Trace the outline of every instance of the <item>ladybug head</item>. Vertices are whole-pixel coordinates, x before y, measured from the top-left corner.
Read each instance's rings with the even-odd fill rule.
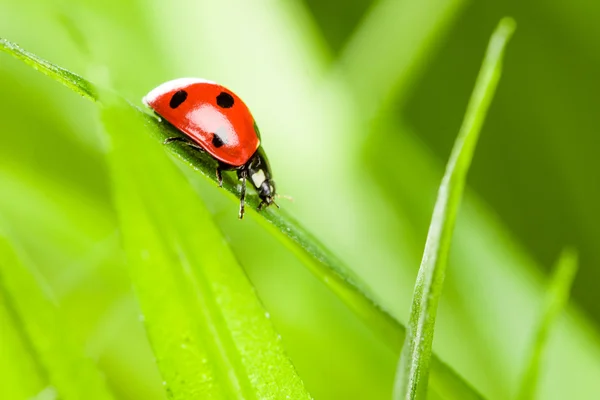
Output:
[[[272,177],[270,167],[267,158],[261,146],[259,148],[249,161],[247,165],[247,172],[251,182],[256,189],[259,197],[261,201],[259,209],[274,204],[279,207],[274,200],[276,193],[275,183]]]
[[[257,188],[259,197],[261,200],[261,204],[265,204],[265,206],[270,206],[268,205],[272,204],[278,205],[273,201],[276,193],[275,188],[275,182],[271,179],[267,179],[259,186],[261,187]]]

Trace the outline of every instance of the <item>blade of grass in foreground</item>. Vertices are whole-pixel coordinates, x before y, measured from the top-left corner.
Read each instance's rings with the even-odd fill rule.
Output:
[[[394,392],[394,399],[426,399],[434,331],[438,302],[441,295],[449,250],[457,213],[461,201],[466,179],[481,128],[501,74],[502,60],[506,45],[515,30],[515,21],[509,18],[504,18],[500,22],[490,41],[483,64],[444,175],[438,194],[421,264],[415,285],[407,332],[397,371]]]
[[[146,135],[143,120],[123,102],[103,99],[102,120],[113,145],[109,156],[113,186],[113,193],[134,286],[142,311],[148,335],[170,398],[179,399],[205,398],[210,399],[255,399],[278,398],[305,399],[310,398],[283,349],[280,336],[276,333],[254,290],[207,210],[185,178],[160,147]]]
[[[12,308],[6,300],[2,291],[0,291],[0,376],[2,376],[2,385],[0,385],[0,398],[5,399],[27,399],[31,398],[42,390],[45,385],[45,380],[43,377],[38,364],[29,348],[29,344],[25,341],[23,333],[19,328]]]
[[[533,337],[533,341],[529,358],[522,377],[517,399],[522,400],[527,400],[534,399],[540,373],[540,365],[552,326],[568,301],[570,289],[578,267],[577,256],[576,252],[571,249],[565,249],[560,257],[553,273],[551,279],[543,306],[539,323]]]
[[[394,351],[399,352],[405,336],[405,328],[396,318],[379,305],[377,301],[344,264],[321,243],[283,210],[270,208],[261,212],[259,222],[273,233],[288,248],[303,261],[304,265],[327,287],[334,293],[371,329]],[[7,40],[0,39],[0,50],[12,55],[46,74],[50,77],[93,101],[97,101],[97,90],[91,83],[76,75],[39,58]],[[432,372],[432,384],[449,399],[476,399],[480,397],[476,391],[450,368],[433,355]],[[187,146],[174,143],[167,148],[192,167],[216,183],[214,163]],[[161,143],[168,137],[176,136],[178,132],[168,125],[162,123],[132,105],[131,109],[144,118],[150,134]],[[238,202],[239,192],[237,183],[229,176],[224,176],[223,186],[231,195],[232,200]],[[256,195],[249,194],[246,198],[249,205],[247,212],[254,213],[258,203]]]
[[[24,364],[34,362],[37,376],[25,377],[30,385],[40,381],[52,387],[58,398],[69,400],[83,399],[98,400],[109,400],[113,399],[101,375],[92,361],[83,355],[83,350],[69,340],[69,332],[65,332],[64,326],[61,322],[57,306],[44,290],[37,276],[20,260],[6,238],[0,236],[0,286],[1,296],[17,332],[21,335],[21,340],[29,353],[26,360],[15,359],[11,362],[18,366],[5,371],[2,380],[13,380],[5,373],[18,374]],[[13,379],[23,381],[24,377],[17,377]]]
[[[37,360],[21,324],[15,311],[0,280],[0,374],[2,381],[0,387],[0,399],[29,399],[42,390],[45,386],[47,381],[44,376],[44,372]],[[3,260],[7,256],[0,256]],[[0,236],[0,241],[5,241]],[[0,247],[5,247],[1,243]]]

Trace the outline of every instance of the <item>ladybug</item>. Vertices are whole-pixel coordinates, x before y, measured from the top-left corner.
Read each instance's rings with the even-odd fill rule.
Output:
[[[222,171],[235,170],[242,184],[240,200],[239,217],[243,219],[246,188],[246,180],[249,179],[257,191],[261,201],[258,210],[273,204],[280,208],[275,202],[275,186],[267,157],[260,143],[260,133],[257,125],[247,106],[238,96],[228,89],[214,82],[197,78],[180,78],[163,83],[148,93],[142,100],[144,104],[184,134],[184,136],[167,138],[164,143],[181,142],[207,154],[217,161],[216,175],[220,187],[222,187]]]

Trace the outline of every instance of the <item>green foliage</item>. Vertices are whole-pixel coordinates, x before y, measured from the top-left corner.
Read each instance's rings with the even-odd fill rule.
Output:
[[[451,241],[457,214],[462,199],[467,173],[469,169],[481,128],[501,74],[502,57],[507,43],[515,28],[515,22],[509,18],[505,18],[499,24],[490,41],[489,47],[460,131],[447,166],[439,191],[425,247],[423,258],[415,286],[408,328],[399,364],[394,395],[396,399],[424,399],[427,391],[431,353],[438,303],[441,295]]]
[[[57,66],[31,53],[24,50],[14,43],[0,37],[0,47],[3,51],[7,52],[33,68],[40,71],[56,80],[58,80],[70,89],[83,96],[92,100],[96,100],[96,94],[93,85],[79,76],[63,68]]]
[[[114,194],[135,290],[140,303],[149,337],[170,398],[179,399],[201,398],[216,399],[309,398],[291,364],[284,354],[281,342],[247,278],[212,221],[210,215],[184,178],[159,147],[148,138],[141,119],[128,107],[115,100],[102,109],[102,119],[111,139],[110,162],[114,185]],[[131,154],[131,148],[136,148],[136,155]]]
[[[540,365],[536,396],[545,399],[593,399],[600,389],[600,339],[597,328],[598,226],[597,144],[596,77],[600,6],[592,2],[468,2],[464,0],[308,0],[287,2],[182,0],[171,2],[126,0],[0,1],[0,35],[22,45],[31,55],[2,40],[1,48],[61,80],[93,104],[10,57],[0,53],[0,219],[25,266],[36,265],[36,281],[42,281],[59,306],[54,311],[71,344],[92,359],[116,398],[123,400],[165,400],[163,371],[170,356],[192,361],[190,372],[202,369],[177,347],[160,361],[155,355],[170,348],[154,330],[150,344],[140,316],[148,311],[132,291],[134,271],[148,287],[152,276],[132,263],[141,257],[121,240],[144,234],[124,227],[115,191],[114,153],[108,153],[107,129],[125,135],[132,158],[138,155],[137,141],[150,134],[153,161],[162,147],[173,156],[195,193],[168,164],[176,186],[187,194],[158,193],[157,199],[141,199],[145,208],[131,212],[163,224],[143,237],[160,239],[155,250],[169,263],[154,268],[175,278],[184,273],[167,240],[187,241],[167,228],[177,223],[145,207],[169,196],[192,198],[213,233],[218,226],[219,248],[226,243],[259,295],[306,390],[317,399],[390,399],[417,271],[441,177],[491,31],[503,15],[513,15],[521,28],[506,58],[503,76],[486,121],[459,214],[437,318],[428,399],[511,398],[521,383],[519,369],[529,351],[528,333],[547,287],[543,272],[567,239],[580,251],[581,265],[573,286],[573,303],[551,330]],[[255,213],[256,197],[251,194],[246,219],[237,220],[238,182],[227,172],[224,191],[214,183],[214,162],[176,144],[162,146],[164,138],[178,133],[137,108],[143,95],[163,81],[184,76],[197,76],[220,82],[240,94],[257,119],[279,192],[293,196],[295,202],[280,201],[281,209]],[[38,371],[38,363],[3,294],[0,298],[0,368],[3,374],[0,396],[22,400],[55,398],[57,391]],[[152,308],[154,317],[180,316],[177,322],[206,320]],[[188,290],[172,293],[169,305],[190,298]],[[109,88],[132,104],[127,107],[100,88]],[[185,385],[168,375],[169,389],[180,391]],[[38,59],[51,60],[77,76]],[[99,105],[106,125],[97,124]],[[159,189],[134,181],[135,188]],[[186,256],[200,250],[186,246]],[[216,357],[217,373],[224,363]],[[187,301],[185,310],[198,307]]]
[[[17,399],[35,396],[45,385],[61,399],[72,400],[83,398],[97,400],[110,400],[114,398],[110,393],[101,375],[91,360],[84,356],[82,346],[75,344],[71,334],[66,331],[59,315],[58,304],[45,290],[45,286],[34,269],[21,261],[13,249],[7,238],[0,236],[0,290],[2,325],[2,359],[0,372],[7,384],[2,386],[1,392],[6,399]]]
[[[540,313],[540,317],[538,325],[534,333],[529,357],[526,363],[518,394],[516,399],[523,400],[535,399],[544,353],[546,349],[549,336],[552,328],[568,301],[570,289],[578,268],[577,253],[572,249],[568,248],[563,251],[558,261],[548,285],[546,296]]]
[[[261,214],[276,229],[277,236],[289,246],[304,262],[311,272],[354,311],[370,328],[375,330],[392,347],[397,346],[404,334],[404,327],[377,303],[367,291],[343,264],[328,250],[294,220],[283,212],[275,211],[271,208]],[[72,77],[76,75],[39,58],[27,58],[32,54],[5,40],[0,45],[0,49],[20,59],[28,59],[30,65],[42,64],[49,67],[40,70],[71,89],[73,85],[83,85],[75,91],[81,93],[87,88],[92,88],[91,93],[99,92],[91,83],[81,78],[74,84]],[[450,397],[479,397],[474,390],[441,361],[435,361],[433,372],[439,375],[432,385]],[[216,182],[214,171],[215,166],[205,158],[199,158],[199,154],[189,147],[181,144],[175,144],[171,147],[175,154]],[[144,121],[152,136],[162,142],[167,138],[178,134],[173,127],[161,123],[136,109],[132,114]],[[236,196],[239,196],[238,188],[230,177],[224,177],[223,187]],[[114,193],[125,192],[124,188],[132,187],[132,183],[116,186]],[[249,204],[256,208],[259,201],[256,196],[249,196]],[[121,173],[114,173],[115,179],[132,168],[121,167]],[[160,340],[166,340],[172,345],[173,341],[158,334]],[[144,168],[138,167],[138,175],[144,174]],[[184,397],[190,392],[186,387],[182,392]],[[123,135],[112,134],[112,138],[122,138]],[[111,99],[114,95],[106,92],[105,97]],[[162,349],[159,353],[170,354],[168,350]],[[163,281],[159,278],[153,280],[157,284]],[[174,332],[188,331],[182,327]],[[157,195],[148,194],[148,198],[155,198]],[[116,123],[114,117],[111,121],[116,129]],[[149,293],[156,292],[158,288],[153,288]],[[88,96],[91,100],[99,100],[95,97]],[[146,242],[152,242],[151,238],[147,237]],[[147,167],[145,175],[152,169]],[[181,316],[172,315],[175,320]],[[132,141],[130,148],[136,147]],[[140,208],[132,206],[132,211]],[[176,204],[189,204],[183,201]],[[153,213],[161,208],[155,207]],[[176,290],[177,284],[170,289]],[[145,241],[138,238],[140,244]],[[154,165],[151,161],[146,166]],[[155,270],[148,267],[149,272]],[[187,304],[183,300],[180,305]],[[151,295],[146,299],[151,301]],[[186,380],[188,385],[192,380]],[[247,303],[241,300],[240,304]]]

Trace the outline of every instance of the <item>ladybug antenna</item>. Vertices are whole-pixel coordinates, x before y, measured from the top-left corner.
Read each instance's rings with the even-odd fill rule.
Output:
[[[294,201],[293,197],[292,197],[288,195],[284,195],[277,193],[276,196],[278,198],[283,198],[289,200],[289,201],[294,202]]]
[[[279,209],[281,207],[274,201],[271,202]]]

